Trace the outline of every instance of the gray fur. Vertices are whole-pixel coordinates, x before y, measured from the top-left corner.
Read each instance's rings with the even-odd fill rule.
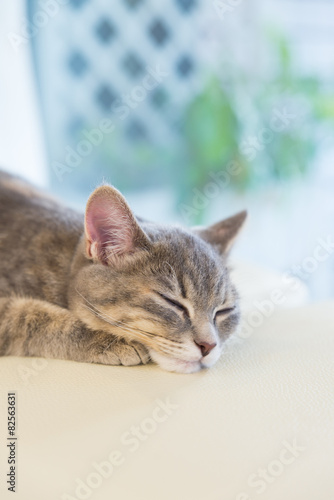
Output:
[[[22,180],[0,172],[0,355],[37,356],[95,363],[133,365],[154,360],[164,368],[184,372],[195,371],[203,366],[208,366],[195,343],[208,342],[216,335],[220,350],[224,340],[234,332],[239,322],[240,316],[237,293],[230,279],[226,261],[226,253],[245,218],[245,212],[211,228],[191,230],[145,222],[135,218],[121,195],[113,187],[105,186],[97,189],[88,201],[85,220],[83,215],[67,208]],[[99,242],[94,232],[94,223],[100,231],[96,218],[100,205],[104,209],[109,202],[112,213],[108,222],[108,241]],[[214,310],[227,306],[234,308],[222,320],[214,321]],[[184,311],[166,300],[171,299],[186,307]],[[113,217],[118,218],[117,227],[113,225]]]

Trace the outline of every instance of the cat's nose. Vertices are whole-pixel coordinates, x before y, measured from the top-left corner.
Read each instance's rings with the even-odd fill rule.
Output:
[[[196,342],[195,340],[196,345],[201,349],[202,355],[204,357],[210,353],[216,346],[218,344],[214,343],[210,344],[206,342],[202,341]]]

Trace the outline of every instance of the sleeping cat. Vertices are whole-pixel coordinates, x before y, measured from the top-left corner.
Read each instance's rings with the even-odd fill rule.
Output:
[[[225,341],[236,329],[240,320],[238,295],[230,279],[226,261],[229,250],[246,217],[244,212],[207,228],[190,230],[147,222],[135,217],[124,198],[116,189],[108,185],[99,186],[89,198],[84,216],[65,207],[20,179],[0,171],[0,355],[47,357],[85,362],[127,366],[154,361],[164,369],[184,373],[191,373],[213,365],[219,358]]]

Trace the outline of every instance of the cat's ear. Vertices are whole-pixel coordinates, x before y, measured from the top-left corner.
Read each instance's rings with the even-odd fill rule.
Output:
[[[227,219],[221,221],[211,226],[204,228],[194,228],[194,232],[203,239],[215,247],[220,253],[225,254],[229,252],[236,238],[243,226],[247,217],[247,211],[243,211]]]
[[[114,261],[118,256],[131,254],[140,249],[147,249],[149,245],[148,238],[137,222],[135,217],[121,193],[116,189],[108,185],[104,185],[96,189],[92,194],[88,200],[86,208],[85,221],[85,227],[86,249],[87,257],[107,265]]]

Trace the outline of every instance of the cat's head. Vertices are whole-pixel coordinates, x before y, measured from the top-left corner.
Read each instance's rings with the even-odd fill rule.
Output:
[[[210,367],[218,360],[225,342],[237,328],[240,318],[238,294],[231,281],[226,263],[227,254],[246,217],[244,212],[207,228],[184,229],[179,227],[140,221],[134,216],[124,198],[117,190],[109,186],[100,186],[90,197],[87,204],[85,220],[85,234],[82,240],[80,254],[73,272],[73,282],[70,302],[77,315],[92,328],[106,331],[129,340],[136,340],[147,346],[151,359],[167,370],[188,373],[197,371],[203,367]]]

